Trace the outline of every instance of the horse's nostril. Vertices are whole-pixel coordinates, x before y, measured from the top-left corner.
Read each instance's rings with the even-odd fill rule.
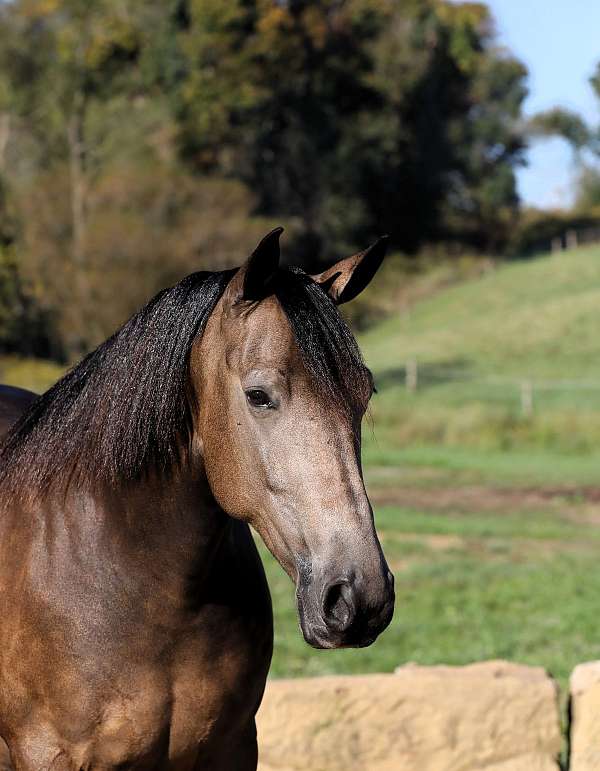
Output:
[[[353,591],[349,584],[345,582],[331,584],[324,593],[323,600],[323,617],[329,628],[339,631],[344,631],[350,627],[355,617],[355,609]]]

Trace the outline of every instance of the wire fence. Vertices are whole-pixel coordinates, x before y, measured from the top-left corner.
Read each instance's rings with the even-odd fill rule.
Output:
[[[536,379],[529,377],[487,375],[467,373],[463,370],[454,370],[425,363],[420,364],[416,358],[407,359],[404,367],[396,371],[396,379],[403,380],[406,391],[413,394],[424,388],[449,382],[458,382],[508,388],[514,393],[518,395],[521,413],[526,417],[532,416],[536,405],[536,395],[542,392],[575,391],[596,392],[600,398],[600,380],[586,379]]]

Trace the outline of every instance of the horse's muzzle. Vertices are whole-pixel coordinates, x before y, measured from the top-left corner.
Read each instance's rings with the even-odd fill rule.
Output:
[[[385,574],[370,581],[355,575],[342,576],[318,583],[314,581],[299,584],[297,591],[298,610],[302,632],[307,643],[316,648],[366,647],[371,644],[388,625],[393,615],[394,605],[394,582],[392,574],[386,567]]]

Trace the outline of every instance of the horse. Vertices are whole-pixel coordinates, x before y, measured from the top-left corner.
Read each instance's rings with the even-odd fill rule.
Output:
[[[140,769],[252,771],[257,767],[256,715],[264,690],[273,648],[272,607],[262,565],[250,528],[255,530],[295,584],[299,624],[306,642],[319,649],[370,645],[391,621],[394,604],[393,580],[379,542],[360,467],[361,422],[373,390],[373,379],[337,306],[354,298],[369,282],[384,259],[385,239],[313,277],[298,269],[280,267],[279,228],[266,235],[240,269],[194,273],[158,295],[24,411],[0,443],[0,735],[7,744],[13,771]]]
[[[37,396],[33,393],[24,389],[0,384],[0,438],[4,435],[26,408],[30,406]]]

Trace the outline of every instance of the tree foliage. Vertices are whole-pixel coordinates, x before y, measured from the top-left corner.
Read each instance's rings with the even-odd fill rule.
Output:
[[[527,129],[530,137],[559,137],[565,140],[572,148],[577,174],[576,193],[574,207],[574,216],[579,217],[583,214],[597,216],[600,212],[600,168],[598,162],[600,158],[600,125],[591,125],[577,111],[557,106],[535,115],[529,120]],[[596,96],[600,101],[600,61],[594,74],[590,77],[589,82]]]
[[[399,4],[376,0],[265,2],[209,3],[199,0],[190,3],[190,16],[184,44],[193,64],[186,78],[181,108],[183,152],[198,169],[215,169],[238,177],[258,193],[260,210],[272,216],[291,216],[299,222],[298,248],[306,260],[320,252],[324,242],[336,250],[387,231],[398,248],[413,250],[425,241],[446,238],[465,239],[482,247],[502,245],[505,224],[517,207],[513,167],[522,161],[523,140],[519,122],[526,72],[522,64],[495,46],[493,26],[487,7],[478,3],[453,4],[424,0]]]
[[[592,132],[580,115],[574,111],[559,107],[554,107],[549,110],[538,113],[529,120],[529,131],[532,136],[550,137],[557,136],[565,139],[577,153],[589,145],[592,139]]]
[[[67,359],[94,344],[161,285],[191,270],[239,263],[263,229],[275,222],[288,225],[292,257],[308,266],[359,247],[375,236],[388,231],[395,248],[412,253],[428,243],[449,241],[483,249],[503,249],[518,209],[514,171],[522,159],[524,140],[521,105],[525,95],[526,68],[496,44],[492,19],[485,4],[439,0],[186,0],[15,0],[0,7],[0,254],[0,342],[18,349],[14,320],[35,307],[43,331],[38,345]]]

